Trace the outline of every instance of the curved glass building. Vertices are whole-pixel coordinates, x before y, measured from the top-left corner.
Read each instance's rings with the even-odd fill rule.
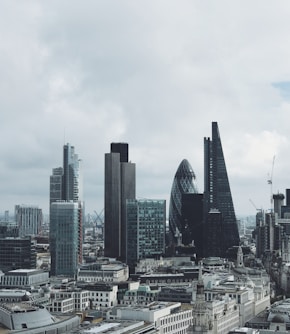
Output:
[[[195,174],[191,166],[185,158],[180,164],[176,172],[173,182],[171,190],[170,202],[169,207],[169,224],[170,236],[172,240],[176,240],[176,233],[180,233],[182,229],[182,217],[181,213],[182,203],[182,194],[189,193],[198,193],[197,187],[195,181]]]

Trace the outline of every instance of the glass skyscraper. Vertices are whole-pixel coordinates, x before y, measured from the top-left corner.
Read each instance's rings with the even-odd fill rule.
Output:
[[[81,222],[82,221],[83,211],[82,202],[62,201],[51,203],[50,218],[50,241],[51,263],[51,276],[63,275],[72,277],[76,274],[78,265],[80,262],[80,255],[81,251],[79,242]]]
[[[51,263],[51,275],[67,275],[71,276],[75,273],[77,264],[82,263],[83,224],[84,210],[84,204],[82,201],[82,186],[81,161],[75,152],[75,148],[68,143],[63,148],[63,167],[53,168],[53,172],[50,178],[50,241]]]
[[[170,238],[176,245],[176,235],[182,232],[184,228],[182,221],[182,194],[189,194],[198,193],[197,187],[195,181],[195,174],[191,166],[185,158],[180,164],[175,174],[171,190],[170,202],[169,207],[169,226]]]
[[[235,214],[233,202],[227,172],[221,141],[220,135],[217,122],[212,122],[212,139],[208,138],[204,138],[204,205],[205,237],[213,232],[209,226],[213,226],[212,215],[210,219],[211,223],[207,226],[209,213],[213,210],[218,210],[221,214],[222,223],[221,226],[222,230],[221,231],[222,237],[215,241],[217,254],[206,254],[209,256],[214,256],[218,254],[225,256],[228,248],[239,244],[239,235],[237,222]],[[218,234],[215,235],[218,239]]]
[[[126,199],[135,199],[136,193],[136,179],[135,164],[128,161],[128,143],[111,143],[111,152],[105,154],[105,199],[104,222],[104,246],[105,244],[104,250],[105,256],[116,258],[126,262],[127,244],[128,246],[126,235]]]

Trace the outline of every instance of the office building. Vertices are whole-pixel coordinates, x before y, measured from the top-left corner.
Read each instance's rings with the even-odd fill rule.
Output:
[[[36,206],[19,205],[15,205],[15,217],[16,223],[19,229],[19,236],[21,237],[29,235],[36,235],[40,234],[43,221],[43,217],[42,210]]]
[[[195,247],[195,251],[196,255],[199,259],[203,257],[203,203],[203,194],[191,193],[182,193],[181,209],[182,233],[182,243],[186,246],[191,245]]]
[[[78,156],[75,152],[74,146],[68,145],[64,145],[63,152],[63,172],[62,195],[62,200],[82,201],[82,182],[81,165],[81,161]]]
[[[1,288],[21,288],[29,290],[32,288],[47,285],[49,282],[49,273],[39,269],[19,269],[15,270],[12,270],[6,273],[1,279]]]
[[[106,258],[101,259],[94,263],[90,263],[82,265],[78,270],[77,279],[78,281],[91,282],[89,283],[96,282],[120,282],[127,281],[129,277],[129,270],[127,265],[121,262],[117,261],[111,261]]]
[[[53,168],[52,173],[52,174],[50,177],[50,204],[53,202],[55,202],[62,199],[62,190],[63,168],[61,167],[57,167],[59,168]]]
[[[228,176],[218,126],[217,122],[212,122],[212,139],[208,138],[204,138],[204,207],[205,227],[206,235],[208,236],[212,234],[212,232],[207,225],[207,219],[209,211],[212,209],[218,210],[221,214],[222,218],[222,238],[215,240],[220,249],[219,252],[225,257],[227,249],[231,247],[239,244],[239,237],[238,226],[235,214]],[[215,256],[215,254],[205,254],[205,256]]]
[[[166,200],[147,200],[127,200],[127,241],[130,246],[127,250],[127,263],[130,268],[134,268],[139,260],[149,257],[159,257],[165,253],[165,235],[166,213]]]
[[[15,221],[11,222],[1,221],[0,224],[0,238],[12,237],[14,238],[19,237],[19,228]]]
[[[36,245],[34,240],[29,236],[21,238],[18,237],[16,238],[11,237],[7,238],[0,238],[0,270],[4,272],[16,269],[36,269]]]
[[[72,277],[76,276],[78,264],[82,262],[82,244],[80,239],[82,236],[80,229],[82,228],[83,210],[82,202],[75,202],[61,201],[51,203],[50,218],[50,242],[51,264],[51,275],[53,276],[62,275]]]
[[[54,168],[50,177],[50,242],[51,264],[51,275],[66,275],[70,276],[76,274],[76,269],[78,264],[82,263],[83,226],[84,212],[84,204],[82,201],[82,184],[81,161],[75,152],[75,148],[68,143],[63,148],[63,167]]]
[[[50,178],[50,203],[60,200],[75,201],[82,201],[82,180],[81,165],[81,161],[78,156],[75,152],[75,148],[68,143],[63,147],[63,167],[58,167],[53,169]]]
[[[136,179],[135,164],[128,161],[128,143],[111,143],[111,152],[105,154],[105,198],[104,221],[104,232],[105,236],[104,241],[104,248],[105,256],[119,259],[124,262],[126,262],[127,243],[126,236],[126,199],[135,199],[136,195]]]
[[[170,200],[169,207],[169,227],[170,237],[169,243],[178,244],[178,237],[185,233],[185,228],[184,224],[185,222],[182,218],[182,198],[183,194],[193,194],[198,193],[197,187],[195,183],[195,174],[191,166],[185,158],[180,164],[175,174],[171,190]]]

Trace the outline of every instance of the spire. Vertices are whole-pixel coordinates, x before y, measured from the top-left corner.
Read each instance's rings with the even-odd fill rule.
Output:
[[[237,253],[237,264],[236,264],[238,268],[244,267],[243,258],[243,254],[242,247],[239,245]]]

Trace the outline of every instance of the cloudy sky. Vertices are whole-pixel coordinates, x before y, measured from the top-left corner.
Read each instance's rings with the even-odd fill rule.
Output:
[[[255,207],[269,210],[271,189],[267,181],[272,172],[273,158],[275,156],[272,191],[285,193],[290,183],[290,1],[255,1],[139,0],[85,0],[1,1],[0,20],[0,122],[1,139],[0,154],[1,213],[8,209],[13,214],[15,204],[36,204],[48,213],[49,179],[52,168],[62,166],[62,146],[67,142],[72,144],[83,161],[84,191],[87,212],[101,211],[104,206],[104,154],[110,151],[110,142],[129,142],[129,159],[136,164],[137,178],[137,197],[142,198],[169,199],[173,178],[180,162],[186,157],[196,174],[199,191],[203,192],[203,137],[211,137],[211,121],[218,121],[235,209],[237,215],[252,215],[256,213]]]

